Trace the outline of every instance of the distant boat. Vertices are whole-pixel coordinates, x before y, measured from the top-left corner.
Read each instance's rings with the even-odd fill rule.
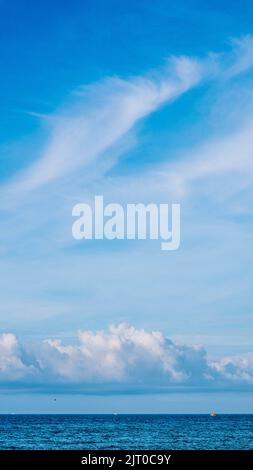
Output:
[[[217,415],[215,412],[211,412],[210,415],[212,417],[216,417]]]

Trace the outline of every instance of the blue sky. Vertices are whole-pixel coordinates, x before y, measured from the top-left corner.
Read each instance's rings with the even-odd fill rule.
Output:
[[[142,411],[208,412],[213,401],[221,411],[252,411],[253,356],[252,337],[252,230],[253,40],[253,8],[251,2],[205,1],[108,1],[35,2],[25,1],[0,1],[0,50],[3,67],[0,91],[1,116],[0,137],[1,228],[0,241],[1,271],[0,295],[1,301],[0,376],[2,391],[0,411],[52,411],[51,394],[59,396],[57,412],[115,411],[134,412],[138,403]],[[182,241],[178,252],[161,253],[158,241],[77,242],[71,238],[72,205],[91,200],[95,194],[103,194],[107,202],[180,202],[182,214]]]

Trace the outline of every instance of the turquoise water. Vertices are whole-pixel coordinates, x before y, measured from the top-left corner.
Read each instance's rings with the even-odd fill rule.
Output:
[[[155,449],[173,450],[180,449],[253,449],[253,415],[220,415],[213,417],[205,415],[62,415],[0,415],[0,449],[90,449],[144,449],[148,450]]]

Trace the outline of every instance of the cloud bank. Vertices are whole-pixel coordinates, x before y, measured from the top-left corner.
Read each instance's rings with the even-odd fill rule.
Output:
[[[148,331],[125,324],[111,325],[108,330],[90,331],[79,331],[78,336],[78,342],[74,344],[63,344],[60,340],[50,339],[35,345],[21,345],[15,335],[9,333],[0,335],[0,383],[7,385],[14,384],[16,388],[27,386],[62,387],[85,387],[93,386],[102,392],[104,386],[109,385],[113,387],[131,387],[134,391],[140,388],[160,390],[161,387],[208,387],[212,389],[219,387],[248,387],[253,384],[253,354],[230,357],[225,357],[215,361],[209,361],[205,349],[201,346],[179,345],[167,338],[159,331]]]

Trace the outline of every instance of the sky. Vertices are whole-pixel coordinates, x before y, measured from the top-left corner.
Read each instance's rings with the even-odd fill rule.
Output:
[[[252,237],[253,155],[253,9],[252,2],[218,1],[130,0],[124,3],[115,0],[57,1],[0,0],[0,50],[2,66],[0,93],[1,118],[0,133],[0,258],[1,262],[0,285],[0,413],[142,412],[199,413],[215,408],[219,412],[252,412],[253,394]],[[73,205],[82,202],[92,202],[95,195],[102,195],[107,203],[181,203],[181,245],[176,252],[162,252],[157,240],[74,240],[71,233]]]

